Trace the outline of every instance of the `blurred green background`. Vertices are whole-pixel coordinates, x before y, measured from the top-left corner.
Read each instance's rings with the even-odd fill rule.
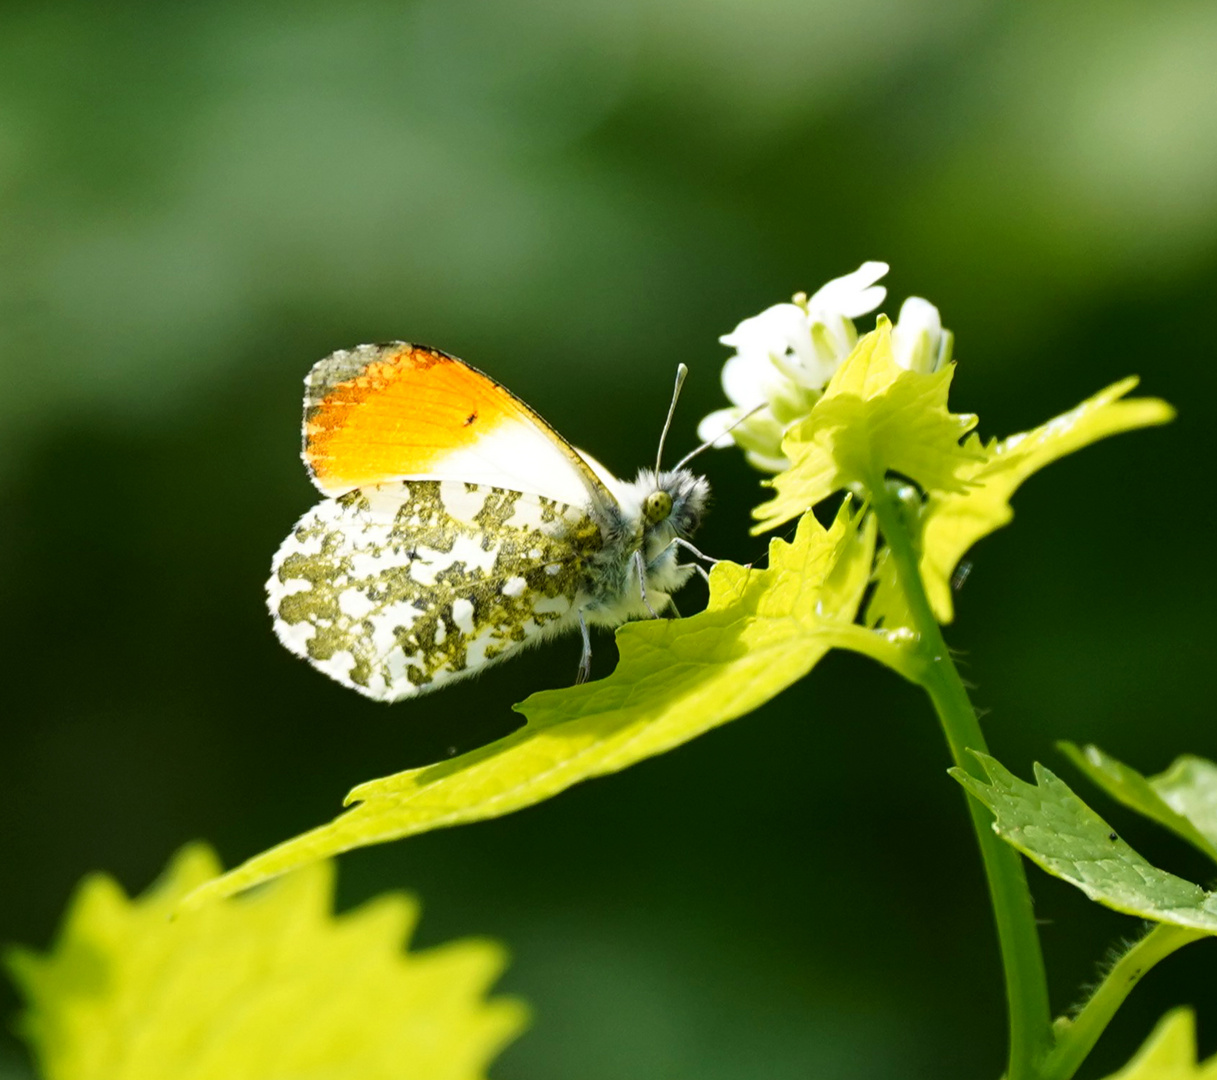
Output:
[[[297,457],[302,376],[334,348],[398,337],[438,345],[495,374],[571,438],[624,475],[650,459],[678,360],[692,368],[671,449],[689,449],[698,417],[721,404],[719,336],[746,316],[875,258],[891,261],[889,313],[911,292],[934,300],[957,337],[956,408],[981,413],[983,432],[1000,435],[1037,423],[1128,372],[1182,410],[1172,427],[1118,438],[1052,468],[1017,497],[1017,522],[979,547],[949,638],[961,651],[996,754],[1024,776],[1038,757],[1073,781],[1052,740],[1090,740],[1151,771],[1184,750],[1214,757],[1212,416],[1217,354],[1205,325],[1217,296],[1217,10],[1211,0],[995,3],[984,0],[460,0],[112,5],[46,0],[0,7],[0,711],[0,939],[45,945],[77,878],[98,868],[141,890],[185,840],[209,838],[230,864],[331,816],[352,784],[475,746],[512,728],[511,702],[574,676],[578,641],[560,642],[444,693],[395,707],[376,706],[328,681],[278,647],[262,605],[262,585],[274,547],[315,497]],[[760,712],[670,754],[513,816],[342,858],[345,903],[394,887],[419,891],[425,904],[421,943],[474,933],[504,938],[516,955],[503,985],[535,1005],[536,1025],[495,1067],[499,1080],[997,1077],[1003,1061],[1004,1004],[978,860],[935,722],[919,695],[878,667],[835,653],[806,681]],[[1168,1005],[1199,1003],[1205,1051],[1217,1049],[1216,949],[1203,943],[1167,962],[1140,987],[1084,1074],[1117,1066]],[[1136,927],[1032,870],[1058,1009],[1074,1001],[1108,943]],[[746,532],[758,480],[735,452],[703,457],[717,502],[698,544],[717,555],[750,561],[765,549]],[[1211,873],[1187,853],[1094,797],[1132,841],[1181,874]],[[26,1076],[16,1039],[3,1035],[0,1074]],[[600,638],[596,669],[612,666],[611,640]]]

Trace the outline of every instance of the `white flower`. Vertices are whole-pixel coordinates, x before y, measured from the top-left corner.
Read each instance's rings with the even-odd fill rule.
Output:
[[[789,464],[781,452],[782,437],[790,426],[807,415],[830,378],[855,345],[858,337],[852,319],[872,311],[886,296],[886,288],[875,283],[890,269],[886,263],[869,261],[854,272],[829,282],[809,298],[799,294],[793,303],[778,304],[743,322],[719,340],[737,350],[727,361],[722,372],[722,385],[733,406],[705,416],[698,428],[700,438],[717,446],[740,445],[753,465],[765,471],[778,472]]]
[[[779,472],[790,464],[782,453],[782,438],[791,427],[807,416],[834,374],[859,341],[853,320],[877,308],[888,292],[878,281],[888,270],[887,263],[865,262],[853,273],[834,279],[809,298],[801,293],[789,304],[777,304],[744,321],[718,340],[736,350],[723,366],[723,386],[732,407],[711,412],[697,427],[698,436],[716,446],[738,445],[751,463],[764,472]],[[892,356],[904,369],[929,375],[951,361],[951,331],[944,330],[936,306],[918,296],[911,296],[900,306],[900,317],[892,328]]]
[[[897,322],[892,326],[891,339],[894,359],[901,368],[926,374],[933,373],[950,361],[953,336],[943,328],[938,310],[934,305],[919,297],[909,297],[903,302]]]

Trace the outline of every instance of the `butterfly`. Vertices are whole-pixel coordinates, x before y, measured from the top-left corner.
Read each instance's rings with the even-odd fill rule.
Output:
[[[684,467],[692,453],[669,471],[643,468],[633,482],[621,481],[561,437],[540,416],[495,380],[449,354],[426,346],[394,342],[337,351],[315,364],[306,378],[302,456],[313,482],[326,498],[303,516],[275,554],[266,593],[277,636],[288,649],[339,682],[371,698],[389,702],[434,690],[506,658],[528,645],[578,628],[584,645],[576,682],[590,675],[590,626],[612,627],[675,607],[671,596],[699,567],[677,562],[682,547],[705,559],[688,540],[703,516],[709,492],[707,481]],[[677,398],[674,394],[660,442],[660,456]],[[687,369],[678,368],[677,395]]]

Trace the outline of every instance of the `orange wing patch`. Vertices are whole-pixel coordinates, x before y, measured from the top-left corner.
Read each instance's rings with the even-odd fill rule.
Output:
[[[401,343],[340,351],[316,364],[307,381],[303,457],[319,487],[326,491],[338,491],[403,476],[428,474],[442,457],[471,446],[507,420],[534,419],[510,393],[489,378],[455,358],[437,350]]]
[[[615,506],[615,499],[585,460],[540,417],[504,387],[457,358],[428,347],[396,342],[337,351],[316,364],[306,379],[303,458],[317,487],[329,495],[339,495],[356,488],[399,479],[454,480],[531,493],[570,505]]]

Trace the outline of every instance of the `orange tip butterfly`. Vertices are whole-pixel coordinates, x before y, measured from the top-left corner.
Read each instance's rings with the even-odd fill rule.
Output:
[[[344,685],[377,700],[394,701],[436,689],[513,654],[526,645],[578,628],[584,644],[577,681],[585,681],[590,669],[590,624],[612,627],[675,607],[671,596],[696,569],[676,561],[680,547],[699,555],[688,541],[703,515],[709,491],[707,481],[683,467],[701,446],[670,471],[643,468],[632,483],[616,479],[595,460],[571,446],[538,415],[499,383],[453,356],[425,346],[396,342],[337,351],[315,365],[306,378],[302,458],[325,499],[303,516],[274,556],[267,592],[276,635],[287,648]],[[660,456],[676,402],[675,393],[660,442]],[[676,393],[687,371],[679,366]]]

